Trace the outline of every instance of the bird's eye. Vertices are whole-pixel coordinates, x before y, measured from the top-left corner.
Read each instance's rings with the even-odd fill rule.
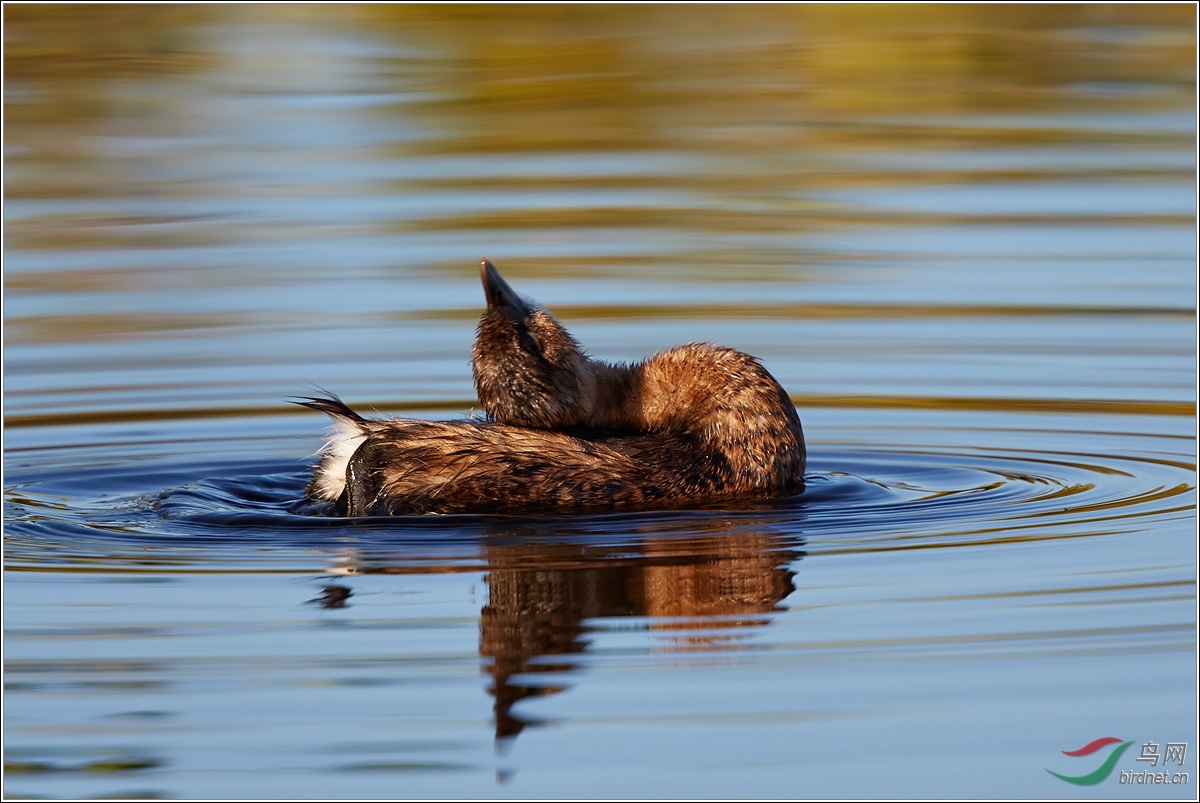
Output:
[[[527,330],[522,330],[520,337],[520,345],[523,350],[531,354],[537,355],[541,353],[541,343],[535,336]]]

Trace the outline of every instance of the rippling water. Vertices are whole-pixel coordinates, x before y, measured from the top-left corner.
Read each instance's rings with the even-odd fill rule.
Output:
[[[5,6],[5,791],[8,796],[271,797],[550,796],[941,797],[1196,795],[1195,14],[1191,7],[505,7]],[[490,256],[517,289],[548,305],[597,358],[629,361],[686,340],[714,340],[758,355],[796,400],[811,447],[803,495],[731,509],[578,517],[323,518],[300,500],[325,421],[283,400],[328,387],[359,408],[415,417],[464,416],[476,405],[467,359],[483,297],[475,273],[480,255]],[[1139,772],[1142,744],[1186,743],[1187,785],[1067,784],[1048,773],[1087,775],[1103,759],[1062,755],[1104,735],[1135,742],[1116,768]]]

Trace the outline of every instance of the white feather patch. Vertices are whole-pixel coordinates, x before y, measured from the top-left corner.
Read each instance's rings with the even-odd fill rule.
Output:
[[[331,416],[333,420],[333,433],[320,451],[322,458],[315,471],[316,484],[319,497],[332,502],[340,497],[345,488],[347,468],[350,458],[367,436],[353,420],[335,416]]]

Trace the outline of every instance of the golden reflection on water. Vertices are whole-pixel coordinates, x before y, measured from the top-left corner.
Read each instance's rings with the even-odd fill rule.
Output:
[[[818,407],[858,409],[967,410],[998,412],[1031,412],[1171,416],[1196,416],[1196,402],[1073,399],[1069,400],[998,397],[940,397],[790,394],[792,401],[801,409]],[[283,413],[302,416],[306,412],[298,409],[267,407],[180,407],[156,410],[100,410],[83,413],[13,415],[4,417],[4,426],[16,428],[146,421],[174,421],[271,416]],[[457,412],[474,407],[478,401],[469,399],[448,399],[402,402],[391,401],[367,402],[362,406],[387,414],[425,413],[437,411]]]
[[[1184,323],[1195,318],[1190,303],[1061,294],[1049,301],[1036,285],[1005,299],[891,298],[875,289],[875,277],[901,275],[926,256],[870,247],[883,229],[938,241],[970,227],[1082,231],[1119,230],[1138,236],[1190,228],[1195,212],[1183,205],[1073,207],[1022,209],[1041,187],[1109,182],[1099,194],[1117,198],[1125,185],[1151,192],[1195,183],[1178,154],[1194,151],[1194,133],[1174,125],[1122,125],[1121,114],[1174,114],[1194,106],[1194,18],[1188,6],[509,6],[154,6],[5,6],[6,215],[6,358],[25,347],[115,344],[87,365],[110,369],[115,387],[151,386],[168,361],[145,345],[180,337],[171,358],[212,388],[217,365],[250,369],[310,354],[308,367],[280,376],[276,386],[320,377],[367,338],[348,330],[393,321],[468,320],[476,308],[407,302],[411,281],[464,277],[473,269],[459,241],[503,243],[514,278],[624,281],[619,303],[554,305],[566,319],[636,324],[672,321],[925,321],[951,334],[965,321],[1008,323],[1010,334],[1066,316]],[[1017,186],[1018,201],[998,211],[983,200],[931,210],[828,199],[832,190],[979,187]],[[97,420],[230,415],[264,406],[246,401],[256,381],[229,385],[223,405],[172,404],[165,412],[127,397],[108,399]],[[35,396],[47,385],[31,378],[5,421],[13,426],[86,421],[90,384],[73,388],[83,409],[56,410]],[[936,275],[995,283],[1016,259],[969,252]],[[1085,287],[1124,268],[1077,244],[1060,284]],[[819,288],[832,279],[859,287],[850,298],[779,302],[772,286]],[[843,393],[787,386],[801,404],[877,404],[887,393]],[[696,297],[694,287],[716,283],[759,288],[760,299]],[[681,291],[663,303],[634,303],[646,279],[674,282]],[[288,344],[262,354],[261,340],[320,331],[325,350]],[[16,369],[23,375],[63,372],[52,351],[37,351]],[[1146,412],[1188,413],[1180,399],[1138,399]],[[326,246],[319,260],[271,256],[308,245]],[[461,397],[431,392],[425,409],[450,409]],[[364,309],[363,299],[396,298],[394,314]],[[242,337],[245,347],[220,351],[217,338]],[[366,256],[381,238],[395,257]],[[380,409],[407,409],[412,399],[392,397]],[[897,406],[928,394],[896,391]],[[975,409],[1005,409],[984,395]],[[410,245],[438,242],[409,257]],[[993,161],[978,154],[1023,154]]]
[[[753,649],[753,631],[771,626],[772,615],[796,588],[797,571],[805,554],[796,542],[784,546],[769,517],[754,523],[698,519],[688,537],[656,538],[651,524],[644,539],[617,547],[580,544],[526,527],[498,524],[483,538],[481,551],[487,600],[480,613],[479,648],[493,701],[495,737],[499,743],[543,722],[512,710],[521,701],[556,695],[569,690],[598,631],[591,621],[609,620],[606,630],[644,630],[657,635],[652,652],[714,654]],[[1138,627],[1111,626],[891,637],[812,639],[772,647],[799,651],[803,661],[859,661],[910,662],[933,652],[974,661],[984,654],[1034,657],[1184,649],[1195,627],[1183,621]],[[1108,583],[932,596],[908,595],[873,603],[898,606],[994,601],[1025,605],[1122,605],[1194,599],[1195,579]],[[357,560],[348,554],[338,561],[337,574],[353,575],[424,573],[420,566]],[[823,555],[916,548],[921,545],[870,544],[859,550],[821,549]],[[834,712],[807,712],[804,718],[845,715]],[[621,618],[644,617],[646,622],[622,626]],[[992,546],[1008,541],[1000,536],[985,541]],[[704,714],[698,718],[710,724],[722,720]],[[336,587],[344,601],[350,588]]]
[[[459,240],[504,242],[515,278],[624,281],[620,302],[555,304],[566,320],[640,324],[672,321],[923,321],[953,335],[957,326],[997,319],[1018,340],[1026,327],[1075,316],[1084,325],[1123,318],[1185,324],[1195,315],[1192,305],[1068,296],[1047,300],[1036,285],[1014,299],[897,299],[875,291],[873,277],[911,271],[903,255],[866,247],[885,228],[937,240],[971,227],[1115,229],[1137,233],[1190,228],[1195,212],[1174,206],[1024,209],[1020,202],[1001,212],[980,201],[933,211],[826,199],[821,194],[850,188],[989,187],[1015,184],[1027,199],[1045,185],[1066,182],[1078,193],[1098,180],[1156,190],[1194,183],[1177,154],[1193,151],[1193,131],[1119,123],[1122,113],[1174,113],[1193,106],[1194,17],[1187,6],[765,6],[761,7],[551,6],[163,6],[132,14],[123,6],[6,6],[6,198],[16,212],[5,217],[6,358],[24,347],[113,344],[113,350],[85,362],[113,378],[103,410],[87,410],[96,383],[70,387],[78,402],[47,400],[46,382],[17,386],[8,426],[235,415],[268,409],[247,400],[269,364],[283,384],[319,377],[368,340],[351,329],[387,323],[473,320],[479,309],[408,302],[410,281],[468,276]],[[974,400],[925,400],[934,393],[842,393],[787,385],[799,404],[1087,410],[1111,400],[1007,399],[981,389]],[[211,389],[221,367],[249,369],[246,384],[228,383],[224,404],[152,404],[156,378],[175,361]],[[1013,268],[1009,260],[980,252],[937,275],[987,282]],[[859,286],[851,299],[777,301],[772,286],[818,288],[832,279]],[[1063,269],[1067,286],[1123,270],[1103,253],[1071,253],[1085,265]],[[1122,398],[1111,399],[1129,412],[1194,414],[1194,402]],[[758,288],[759,298],[698,299],[693,288],[716,283]],[[22,376],[65,371],[55,352],[37,350],[16,369]],[[674,281],[680,293],[661,303],[634,303],[645,280]],[[264,339],[319,331],[324,350],[288,344],[260,353]],[[386,238],[396,256],[380,267],[359,267],[376,238]],[[327,244],[328,257],[270,262],[271,253]],[[424,394],[423,409],[461,409],[471,401],[437,392]],[[1028,155],[1004,166],[973,155],[1004,150]],[[357,299],[395,298],[399,311],[364,310]],[[337,98],[349,102],[296,112],[289,103]],[[376,405],[385,410],[413,409],[414,399],[392,397]],[[146,344],[180,338],[167,358]],[[408,246],[428,239],[440,245],[407,258]],[[281,370],[297,353],[311,355],[304,369]],[[142,384],[146,404],[116,392]],[[344,278],[359,279],[345,301],[337,288]],[[245,347],[221,349],[217,339],[241,338]],[[832,234],[841,242],[820,246],[810,238]],[[941,157],[965,154],[958,168]]]
[[[621,207],[475,213],[397,221],[406,231],[496,227],[656,225],[710,230],[769,231],[875,221],[784,198],[804,189],[948,180],[940,172],[830,170],[829,153],[1105,142],[1149,148],[1189,145],[1188,135],[1140,130],[1103,132],[1061,125],[956,124],[953,114],[1080,111],[1114,113],[1179,107],[1194,93],[1194,17],[1187,5],[848,6],[682,7],[624,6],[450,6],[280,7],[174,6],[156,7],[20,5],[5,8],[6,138],[14,152],[5,189],[8,198],[117,197],[128,194],[221,194],[233,177],[207,176],[201,181],[142,179],[138,166],[171,172],[153,150],[106,159],[114,137],[205,133],[205,122],[186,110],[195,85],[224,67],[205,38],[206,25],[317,25],[395,43],[412,51],[373,63],[379,74],[356,91],[405,88],[405,97],[371,112],[416,123],[416,134],[377,148],[374,159],[442,155],[643,151],[720,156],[720,169],[687,167],[650,179],[618,170],[599,176],[430,177],[426,186],[545,187],[564,181],[600,187],[683,187],[741,194],[767,208]],[[102,249],[210,236],[205,227],[163,235],[164,218],[46,216],[11,223],[7,235],[23,249],[63,244]],[[284,44],[272,56],[298,68],[307,55]],[[955,222],[953,217],[909,216],[905,225]],[[1071,175],[1049,164],[1033,178]],[[1105,42],[1112,26],[1123,26],[1120,40]],[[392,194],[405,186],[383,183],[377,189]],[[1144,177],[1165,172],[1128,167]],[[436,70],[424,63],[436,51]]]
[[[743,524],[719,520],[697,520],[686,538],[659,539],[652,536],[620,547],[574,544],[561,539],[541,540],[533,530],[496,525],[485,537],[480,548],[488,600],[480,612],[480,653],[491,681],[497,740],[516,736],[530,723],[510,710],[523,699],[557,694],[569,688],[562,681],[577,667],[568,657],[588,650],[589,619],[649,617],[648,629],[661,632],[658,649],[666,651],[739,649],[750,630],[770,625],[769,615],[794,589],[792,568],[804,555],[796,546],[781,547],[780,537],[759,524]],[[419,567],[356,561],[348,556],[338,562],[337,573],[355,575],[423,572]],[[554,674],[554,682],[537,683],[537,675]]]

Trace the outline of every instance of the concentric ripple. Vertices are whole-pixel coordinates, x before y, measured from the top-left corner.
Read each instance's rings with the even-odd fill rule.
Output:
[[[1053,447],[1041,451],[997,445],[963,446],[944,441],[988,442],[988,431],[966,428],[936,437],[943,446],[903,445],[912,433],[874,432],[869,445],[861,437],[813,444],[805,492],[796,496],[732,508],[582,516],[534,517],[450,516],[341,519],[326,517],[320,507],[301,501],[307,474],[304,462],[280,459],[257,462],[184,461],[187,442],[164,439],[138,445],[139,457],[151,467],[119,466],[88,460],[89,446],[60,446],[50,469],[21,471],[20,482],[6,489],[7,555],[9,568],[127,567],[131,562],[159,571],[208,569],[249,570],[267,560],[274,570],[320,571],[324,552],[353,542],[361,554],[384,553],[391,560],[475,565],[481,539],[516,535],[588,544],[620,544],[750,529],[769,538],[773,549],[794,550],[802,545],[807,554],[903,550],[1098,536],[1147,528],[1149,520],[1191,516],[1196,470],[1187,438],[1163,435],[1154,440],[1163,451],[1146,452],[1147,436],[1139,436],[1139,453],[1103,453],[1086,447],[1120,442],[1109,434],[1055,433]],[[1046,437],[992,432],[990,440],[1031,443]],[[236,455],[245,445],[232,439],[208,444]]]

